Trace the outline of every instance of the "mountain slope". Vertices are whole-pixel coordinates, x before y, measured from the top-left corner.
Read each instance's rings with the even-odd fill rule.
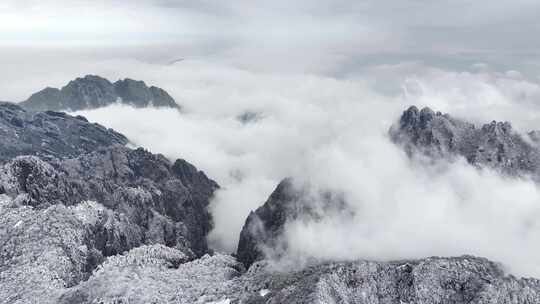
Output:
[[[44,158],[58,158],[73,157],[93,151],[98,148],[116,145],[124,145],[128,143],[127,138],[121,134],[94,123],[90,123],[83,117],[79,116],[75,117],[58,112],[49,111],[36,113],[27,111],[17,105],[8,103],[0,103],[0,159],[0,163],[20,155],[34,155]]]
[[[181,159],[171,162],[161,155],[156,155],[141,149],[130,149],[122,145],[128,141],[123,135],[88,122],[83,118],[56,112],[29,113],[15,105],[0,105],[2,136],[9,141],[0,148],[3,160],[0,164],[0,283],[0,303],[33,303],[53,299],[67,288],[74,286],[87,279],[104,259],[144,245],[160,244],[175,249],[189,260],[208,253],[206,237],[212,225],[211,217],[207,209],[212,196],[219,186],[186,161]]]

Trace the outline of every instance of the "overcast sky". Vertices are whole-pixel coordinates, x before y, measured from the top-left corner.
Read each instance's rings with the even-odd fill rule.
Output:
[[[534,38],[540,36],[540,2],[532,0],[469,1],[465,0],[402,0],[398,1],[384,0],[356,1],[352,0],[286,1],[259,1],[237,0],[233,1],[157,0],[99,0],[95,1],[77,0],[2,0],[0,6],[0,41],[3,45],[50,46],[109,45],[122,46],[146,44],[172,44],[215,52],[224,52],[239,47],[270,48],[284,52],[289,48],[307,48],[323,45],[339,53],[432,53],[437,54],[468,53],[536,53],[540,44],[540,40]]]

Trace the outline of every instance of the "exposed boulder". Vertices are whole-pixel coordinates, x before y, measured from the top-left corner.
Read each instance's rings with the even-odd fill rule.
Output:
[[[34,111],[44,111],[48,110],[59,111],[65,111],[69,110],[74,111],[104,107],[117,102],[131,105],[135,107],[147,107],[151,106],[158,107],[180,108],[174,99],[163,89],[153,86],[148,87],[143,81],[138,81],[130,79],[125,79],[112,83],[108,80],[99,76],[93,75],[89,75],[71,81],[61,89],[51,88],[47,88],[32,95],[27,100],[19,104],[26,109]]]

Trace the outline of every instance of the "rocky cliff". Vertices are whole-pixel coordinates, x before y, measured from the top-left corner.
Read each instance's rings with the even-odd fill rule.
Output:
[[[148,87],[143,81],[138,81],[130,79],[119,80],[113,84],[107,79],[94,75],[89,75],[70,81],[68,84],[60,89],[54,88],[46,88],[30,96],[30,98],[20,104],[23,108],[34,111],[44,111],[48,110],[59,111],[64,111],[68,110],[73,111],[104,107],[117,102],[130,105],[136,107],[150,107],[148,106],[160,107],[179,108],[179,106],[171,96],[163,89],[153,86]]]

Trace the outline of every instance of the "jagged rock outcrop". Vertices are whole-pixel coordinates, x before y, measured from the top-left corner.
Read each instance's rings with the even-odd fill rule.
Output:
[[[130,105],[136,107],[150,107],[148,106],[160,107],[179,108],[179,106],[171,96],[163,89],[153,86],[148,87],[143,81],[138,81],[130,79],[119,80],[113,84],[107,79],[93,75],[89,75],[71,81],[61,89],[53,88],[46,88],[30,96],[30,98],[20,103],[21,106],[28,110],[37,111],[44,111],[48,110],[59,111],[73,111],[103,107],[118,102]]]
[[[97,148],[115,145],[125,145],[128,141],[126,137],[119,133],[95,123],[89,123],[84,117],[78,116],[74,117],[63,113],[49,111],[37,113],[28,112],[17,105],[8,103],[0,103],[0,159],[0,163],[20,155],[35,155],[45,159],[56,158],[74,157],[84,153],[91,152]]]
[[[114,211],[127,217],[130,222],[141,228],[140,240],[151,243],[161,243],[171,247],[177,246],[191,250],[197,255],[205,254],[208,249],[205,237],[211,228],[211,217],[206,209],[212,196],[218,185],[192,166],[185,165],[185,161],[179,160],[172,164],[161,155],[154,155],[142,149],[132,150],[120,145],[102,149],[70,159],[46,162],[36,157],[17,157],[0,168],[0,183],[1,193],[7,195],[22,204],[40,209],[59,204],[70,206],[75,205],[83,201],[95,201]],[[117,254],[129,248],[109,248],[107,255]]]
[[[162,157],[140,149],[134,150],[117,146],[103,149],[71,159],[46,162],[34,156],[21,156],[3,165],[0,170],[0,195],[5,203],[0,209],[0,290],[0,298],[9,299],[8,303],[27,303],[50,298],[65,288],[73,286],[88,278],[91,272],[108,256],[113,256],[145,244],[162,244],[177,250],[190,259],[208,252],[206,236],[211,227],[211,218],[206,208],[217,185],[191,166],[185,166],[183,160],[172,164]],[[186,172],[186,167],[194,170]]]
[[[449,258],[434,257],[425,259],[390,262],[360,261],[318,264],[299,270],[286,271],[275,269],[273,265],[265,261],[255,263],[247,273],[243,273],[243,266],[230,256],[223,255],[205,256],[200,259],[176,266],[168,261],[173,252],[165,254],[145,253],[148,257],[144,259],[134,257],[149,249],[133,249],[124,256],[111,258],[92,275],[89,280],[69,290],[60,297],[60,303],[223,303],[251,304],[262,303],[321,303],[361,303],[366,304],[387,303],[391,304],[414,303],[422,304],[441,303],[467,304],[504,303],[537,303],[540,299],[540,281],[533,279],[517,279],[511,276],[506,276],[498,265],[485,259],[468,256]],[[138,261],[136,265],[127,261]],[[145,263],[140,260],[150,261]]]
[[[305,183],[299,183],[290,178],[282,180],[265,203],[255,211],[250,213],[242,229],[237,250],[238,260],[248,267],[256,261],[266,258],[277,258],[287,250],[288,243],[282,238],[286,224],[290,221],[299,220],[316,220],[336,212],[344,216],[352,215],[340,193],[336,191],[329,191],[316,189]]]
[[[243,268],[233,257],[219,254],[212,256],[206,255],[199,259],[186,263],[174,263],[179,258],[170,258],[182,254],[172,249],[155,246],[135,249],[122,256],[111,257],[86,281],[62,295],[57,303],[73,304],[94,303],[110,304],[115,303],[175,303],[181,304],[202,303],[216,303],[220,300],[225,300],[231,294],[241,291],[235,280],[242,274]],[[139,262],[135,264],[131,260],[136,260]],[[145,258],[136,257],[141,255],[145,256]]]
[[[426,303],[536,303],[540,298],[540,281],[532,279],[519,279],[504,275],[502,270],[495,264],[484,259],[466,256],[455,258],[431,258],[409,261],[385,262],[363,261],[325,264],[286,274],[263,274],[267,280],[258,279],[269,292],[265,297],[264,303]]]
[[[506,175],[515,176],[531,176],[537,180],[540,178],[540,150],[537,145],[538,139],[537,132],[531,132],[525,136],[514,131],[509,122],[494,122],[477,127],[473,124],[454,118],[447,114],[436,113],[427,107],[419,111],[415,106],[412,106],[403,113],[398,123],[390,129],[390,135],[392,140],[403,147],[410,156],[417,153],[436,159],[446,158],[451,159],[459,156],[463,157],[472,165],[494,169]]]
[[[7,140],[0,148],[0,275],[0,303],[42,303],[47,299],[53,299],[68,288],[88,279],[93,270],[107,258],[144,245],[159,244],[175,250],[184,256],[182,263],[208,253],[206,236],[212,226],[211,217],[206,207],[219,186],[191,164],[181,159],[171,162],[161,155],[153,154],[141,148],[133,150],[124,146],[127,140],[123,135],[95,124],[88,123],[86,119],[56,112],[30,113],[13,104],[1,104],[0,135]],[[52,130],[56,136],[47,137]]]

